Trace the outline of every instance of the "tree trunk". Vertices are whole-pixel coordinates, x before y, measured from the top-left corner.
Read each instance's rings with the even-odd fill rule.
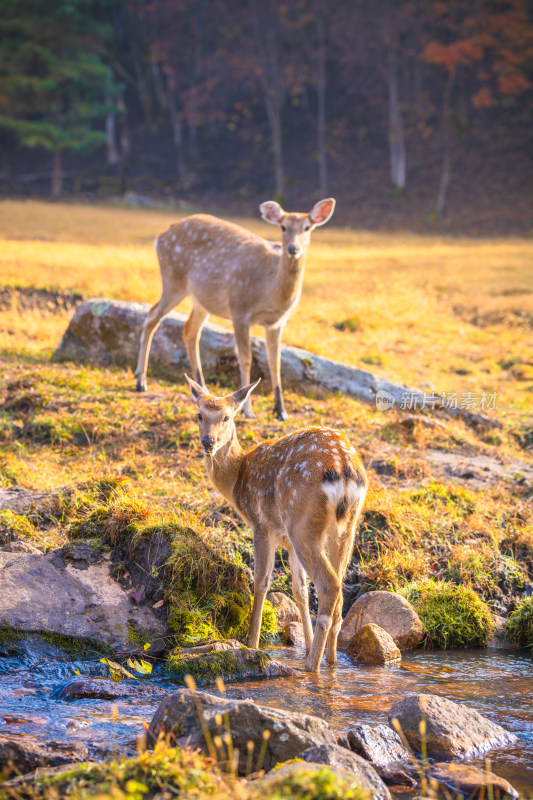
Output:
[[[406,183],[406,155],[404,126],[398,96],[398,82],[396,56],[393,46],[389,46],[388,59],[389,116],[389,128],[388,132],[390,160],[390,175],[393,186],[400,190],[404,190]]]
[[[62,196],[63,186],[62,157],[62,153],[60,149],[55,149],[53,152],[53,167],[51,183],[51,196],[55,198]]]
[[[447,200],[447,195],[450,181],[452,157],[451,124],[451,95],[454,79],[454,73],[450,72],[446,84],[443,96],[441,136],[442,140],[442,165],[437,196],[436,213],[437,220],[445,216]]]
[[[319,195],[324,198],[327,194],[327,160],[326,137],[326,87],[327,83],[326,66],[326,40],[322,0],[318,0],[315,9],[315,20],[317,32],[318,55],[317,62],[317,138]]]
[[[271,120],[272,136],[272,141],[274,157],[275,193],[276,198],[280,200],[283,198],[284,190],[283,146],[281,115],[280,111],[277,107],[273,107],[269,116]]]
[[[107,164],[111,166],[116,165],[119,161],[119,154],[116,139],[116,115],[114,111],[107,113],[105,121],[106,142]],[[106,95],[105,100],[105,105],[110,107],[113,104],[110,95]]]
[[[262,26],[257,10],[256,0],[250,0],[250,4],[255,40],[260,66],[260,79],[267,115],[271,130],[274,161],[275,196],[277,200],[281,202],[284,194],[284,175],[282,121],[282,110],[284,90],[280,73],[280,66],[276,47],[272,40],[276,35],[272,25]],[[269,43],[265,41],[265,34],[270,37]]]
[[[174,76],[170,76],[168,82],[168,103],[169,113],[173,135],[173,140],[176,152],[176,159],[177,173],[180,179],[184,178],[185,170],[185,165],[183,141],[183,126],[181,113],[177,110],[175,92],[175,83]]]
[[[118,98],[118,105],[121,112],[120,121],[120,131],[119,142],[120,146],[119,167],[119,177],[120,185],[119,190],[122,195],[127,191],[127,182],[129,161],[131,146],[127,115],[127,110],[122,92]]]

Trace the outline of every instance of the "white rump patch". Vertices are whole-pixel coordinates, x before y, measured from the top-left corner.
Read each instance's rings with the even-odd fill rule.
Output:
[[[322,490],[335,509],[342,500],[346,500],[347,505],[351,507],[356,505],[364,499],[365,493],[365,488],[359,485],[352,478],[345,482],[342,478],[334,482],[322,482]]]
[[[157,250],[158,242],[159,238],[159,234],[155,239],[153,244],[154,250],[158,251]]]

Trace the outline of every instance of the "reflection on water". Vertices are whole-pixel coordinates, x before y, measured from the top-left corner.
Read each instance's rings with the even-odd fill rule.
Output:
[[[263,681],[248,682],[227,687],[227,695],[236,698],[249,697],[261,703],[283,709],[305,712],[323,718],[340,734],[356,722],[387,723],[387,711],[395,701],[408,694],[431,693],[459,702],[463,702],[518,735],[520,741],[515,747],[492,751],[490,757],[494,771],[511,781],[516,787],[523,790],[533,788],[533,657],[528,653],[485,650],[459,650],[443,652],[417,651],[403,654],[403,665],[372,667],[354,664],[342,654],[336,667],[324,667],[319,676],[304,674],[271,682]],[[295,648],[278,648],[273,654],[296,668],[303,665],[303,652]],[[483,760],[471,762],[485,766]]]
[[[463,651],[404,653],[402,666],[378,667],[356,666],[343,654],[335,668],[325,666],[318,677],[303,672],[290,678],[252,681],[227,686],[227,696],[235,698],[250,698],[265,705],[316,715],[327,721],[337,733],[343,732],[356,722],[384,723],[391,704],[407,694],[428,692],[467,704],[518,735],[519,743],[514,747],[490,753],[492,768],[522,791],[533,788],[533,657],[526,653],[473,650]],[[61,701],[50,698],[52,691],[78,669],[85,675],[102,675],[106,669],[98,662],[70,664],[47,658],[41,664],[42,654],[38,649],[22,662],[14,658],[0,658],[0,725],[3,734],[31,737],[43,743],[53,741],[88,744],[94,758],[126,751],[133,753],[136,737],[142,734],[162,697],[176,688],[166,678],[156,676],[149,682],[152,692],[139,691],[139,683],[131,681],[131,696],[110,701],[94,700]],[[296,667],[303,667],[304,653],[297,648],[273,648],[272,654]]]

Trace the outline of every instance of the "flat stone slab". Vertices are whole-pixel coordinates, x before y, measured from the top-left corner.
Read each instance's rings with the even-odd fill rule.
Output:
[[[69,560],[65,555],[65,549],[55,550],[45,555],[0,551],[0,629],[13,629],[18,632],[39,632],[85,640],[118,651],[132,649],[131,633],[136,632],[147,641],[164,636],[167,632],[166,626],[146,607],[134,605],[130,597],[110,575],[110,555],[88,547],[95,557],[82,560]]]

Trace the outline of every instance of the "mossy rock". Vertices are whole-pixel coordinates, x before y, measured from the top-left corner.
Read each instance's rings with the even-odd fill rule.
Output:
[[[456,585],[449,582],[426,579],[422,581],[411,583],[398,592],[412,604],[422,620],[427,632],[427,645],[439,648],[485,646],[494,627],[494,619],[490,609],[470,586]]]
[[[20,652],[24,649],[23,643],[29,639],[36,641],[41,640],[43,648],[51,647],[63,652],[67,656],[77,659],[93,658],[98,655],[108,655],[112,654],[112,649],[101,642],[88,638],[75,637],[46,631],[25,631],[10,627],[2,627],[0,631],[0,646]]]
[[[522,647],[527,647],[533,650],[533,597],[528,597],[522,601],[509,617],[506,624],[505,631],[506,635],[509,640]]]
[[[244,647],[235,648],[206,652],[202,647],[202,652],[197,653],[185,651],[179,648],[172,652],[167,659],[167,671],[173,680],[180,683],[185,683],[185,676],[190,675],[198,686],[206,686],[214,683],[218,677],[227,682],[253,678],[286,676],[295,674],[295,670],[271,657],[265,652]]]

